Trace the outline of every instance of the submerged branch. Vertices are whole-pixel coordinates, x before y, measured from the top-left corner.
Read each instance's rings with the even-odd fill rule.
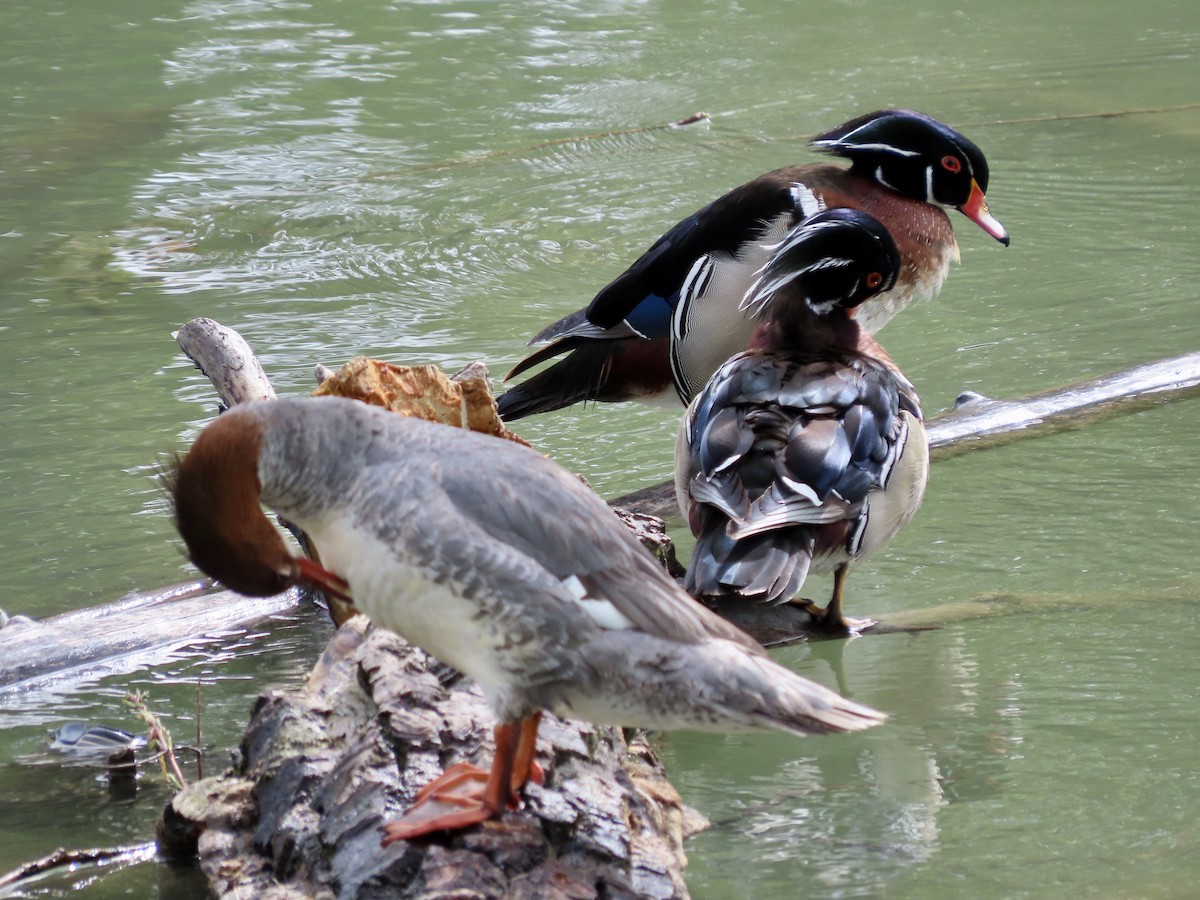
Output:
[[[9,872],[0,875],[0,889],[10,888],[60,869],[73,869],[87,865],[99,866],[117,863],[135,863],[147,861],[155,856],[156,848],[153,842],[123,847],[81,849],[69,850],[61,847],[44,857],[27,863]]]

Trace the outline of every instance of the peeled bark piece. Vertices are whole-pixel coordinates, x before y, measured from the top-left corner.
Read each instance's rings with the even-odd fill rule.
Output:
[[[197,834],[196,849],[215,896],[376,898],[381,897],[561,897],[684,897],[682,840],[708,824],[683,804],[645,743],[626,744],[620,730],[544,716],[538,746],[547,784],[526,788],[524,808],[462,832],[381,848],[379,827],[386,818],[400,814],[420,787],[458,761],[490,764],[492,716],[477,688],[451,669],[360,616],[345,624],[335,635],[302,690],[264,692],[256,705],[236,772],[192,784],[173,799],[166,813],[172,836]],[[175,839],[172,853],[187,852]]]
[[[525,441],[507,429],[500,420],[488,381],[486,368],[477,362],[455,377],[448,377],[433,365],[401,366],[357,355],[348,361],[341,369],[325,378],[314,392],[314,396],[332,395],[355,399],[403,414],[501,437],[529,446]]]

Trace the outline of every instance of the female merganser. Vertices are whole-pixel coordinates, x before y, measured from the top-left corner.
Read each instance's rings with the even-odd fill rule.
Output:
[[[850,168],[817,163],[774,170],[735,189],[676,225],[619,277],[599,292],[588,306],[543,329],[530,343],[547,344],[514,367],[506,381],[555,356],[570,355],[497,398],[501,414],[507,421],[585,401],[657,400],[677,394],[686,405],[725,359],[747,348],[755,323],[747,318],[741,302],[777,243],[797,224],[822,209],[842,207],[864,210],[885,225],[899,250],[903,267],[893,287],[863,304],[854,314],[868,331],[875,332],[914,298],[936,295],[959,251],[946,209],[958,209],[1003,245],[1010,243],[1006,230],[989,212],[985,196],[989,178],[987,161],[978,147],[954,129],[919,112],[892,109],[872,112],[816,136],[810,143],[815,149],[851,159]]]
[[[686,581],[687,590],[699,599],[736,596],[772,604],[793,599],[810,571],[835,573],[832,600],[816,619],[817,625],[841,634],[867,623],[846,621],[840,608],[847,566],[886,544],[915,512],[922,498],[928,470],[928,449],[919,401],[913,387],[853,314],[855,307],[894,285],[900,260],[888,230],[863,212],[837,208],[819,213],[799,225],[782,243],[747,296],[746,307],[762,312],[749,350],[725,362],[691,404],[681,425],[676,446],[676,489],[678,501],[697,539]]]
[[[253,596],[271,595],[299,583],[313,584],[350,600],[378,626],[392,630],[477,681],[496,714],[496,754],[490,774],[469,766],[454,767],[420,793],[406,816],[385,826],[385,843],[470,825],[501,814],[537,769],[533,759],[541,710],[606,724],[713,730],[774,727],[800,734],[852,731],[878,724],[884,717],[772,662],[752,639],[688,597],[593,492],[544,456],[516,443],[399,415],[352,400],[325,397],[254,402],[236,407],[207,426],[168,478],[178,528],[195,565],[233,590]],[[320,564],[293,556],[259,503],[303,529],[319,550]]]

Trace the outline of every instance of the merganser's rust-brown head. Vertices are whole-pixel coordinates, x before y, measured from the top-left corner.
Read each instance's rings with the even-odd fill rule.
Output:
[[[272,596],[300,583],[309,583],[346,600],[347,583],[310,560],[294,556],[259,504],[262,488],[258,474],[258,460],[263,441],[263,424],[259,417],[236,410],[226,413],[204,429],[187,455],[177,458],[166,480],[174,509],[176,526],[186,545],[190,559],[202,571],[232,590],[251,596]]]

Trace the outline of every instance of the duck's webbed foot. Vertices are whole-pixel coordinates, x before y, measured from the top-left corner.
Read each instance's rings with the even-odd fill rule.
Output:
[[[867,618],[859,619],[846,617],[842,611],[842,598],[847,571],[847,567],[844,563],[834,571],[834,586],[831,599],[827,607],[822,610],[808,601],[804,601],[812,607],[813,619],[812,630],[826,634],[832,637],[848,637],[855,636],[868,628],[878,624],[874,619]]]
[[[461,830],[500,816],[508,808],[518,806],[518,793],[530,779],[541,784],[545,774],[533,758],[540,715],[536,714],[517,725],[501,724],[495,728],[496,752],[490,772],[468,763],[455,764],[419,791],[412,805],[400,818],[384,824],[382,846],[401,840],[412,840],[435,832]]]
[[[451,831],[463,829],[500,815],[503,808],[495,808],[488,802],[487,789],[490,773],[466,762],[449,768],[443,775],[428,784],[418,793],[412,806],[398,819],[384,823],[382,846],[401,840],[411,840],[438,831]]]

